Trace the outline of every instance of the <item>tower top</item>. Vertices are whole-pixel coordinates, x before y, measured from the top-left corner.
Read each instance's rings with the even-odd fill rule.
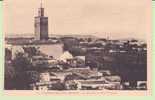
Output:
[[[40,3],[40,7],[41,9],[43,5],[43,1],[41,0]]]
[[[43,4],[42,0],[40,0],[40,7],[38,13],[39,15],[37,16],[42,16],[43,18],[44,14],[44,11]]]

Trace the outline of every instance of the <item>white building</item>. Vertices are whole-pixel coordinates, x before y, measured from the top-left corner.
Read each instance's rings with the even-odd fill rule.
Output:
[[[72,59],[73,59],[73,55],[67,51],[65,52],[60,56],[59,60],[62,61],[67,62],[67,60]]]

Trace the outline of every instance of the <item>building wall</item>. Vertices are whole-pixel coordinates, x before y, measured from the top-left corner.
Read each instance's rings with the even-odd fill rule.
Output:
[[[39,48],[40,51],[45,54],[49,56],[53,56],[53,58],[57,59],[61,58],[60,57],[63,53],[63,44],[59,43],[55,44],[48,44],[34,45],[24,45],[24,46],[31,47],[35,47]],[[15,54],[18,52],[20,52],[24,53],[23,46],[23,45],[12,45],[11,49],[12,47],[11,51],[12,49],[12,57],[15,58]]]
[[[44,40],[48,39],[48,17],[47,17],[37,16],[39,17],[35,17],[35,39],[37,40],[39,40],[46,39]]]
[[[39,17],[35,17],[35,28],[34,26],[35,30],[35,38],[36,40],[40,40],[40,18]]]
[[[59,58],[63,53],[63,44],[59,43],[57,44],[45,45],[41,45],[39,46],[39,50],[43,53],[49,56],[53,56],[53,58],[58,59],[59,59]]]

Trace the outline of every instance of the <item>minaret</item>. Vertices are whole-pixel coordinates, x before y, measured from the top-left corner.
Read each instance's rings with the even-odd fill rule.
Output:
[[[44,8],[42,6],[42,0],[41,1],[41,3],[39,4],[41,4],[39,9],[38,10],[38,16],[35,17],[35,39],[38,40],[47,40],[48,38],[48,17],[45,17],[44,14]]]

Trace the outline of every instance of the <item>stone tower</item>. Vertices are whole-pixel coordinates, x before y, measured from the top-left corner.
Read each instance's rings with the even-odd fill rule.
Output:
[[[47,40],[48,38],[48,17],[45,17],[44,14],[44,8],[42,6],[42,2],[41,0],[41,5],[39,9],[38,10],[38,16],[35,17],[35,26],[34,24],[35,28],[35,39],[38,40]]]

